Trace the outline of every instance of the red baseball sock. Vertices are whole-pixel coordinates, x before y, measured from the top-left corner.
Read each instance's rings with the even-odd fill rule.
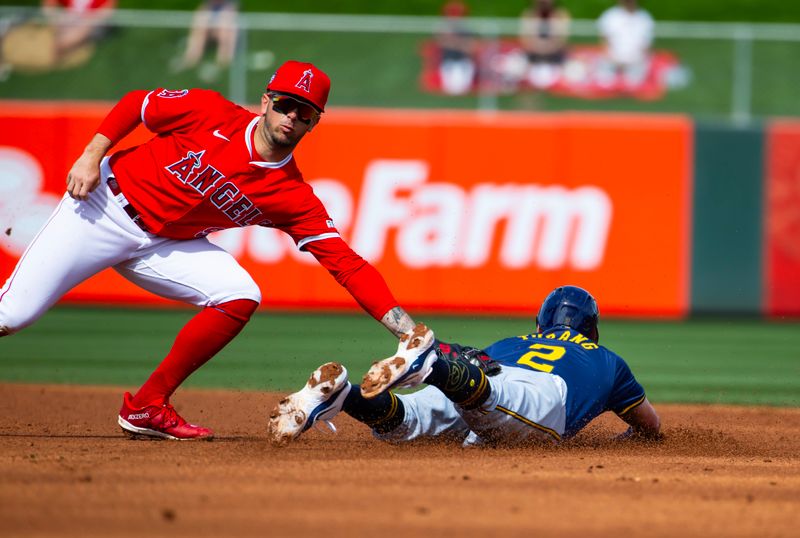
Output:
[[[242,329],[258,306],[256,301],[241,299],[223,303],[213,307],[205,307],[186,324],[179,333],[170,352],[135,395],[132,404],[139,408],[149,405],[159,405],[168,400],[170,396],[185,379],[209,360],[234,338]]]

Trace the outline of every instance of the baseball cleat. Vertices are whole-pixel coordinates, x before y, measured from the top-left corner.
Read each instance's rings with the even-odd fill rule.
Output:
[[[281,446],[288,443],[310,428],[318,421],[324,421],[335,432],[335,427],[328,421],[341,411],[350,387],[347,371],[340,363],[331,362],[322,365],[313,372],[303,388],[281,400],[272,411],[268,423],[268,437],[273,444]]]
[[[118,422],[124,433],[134,439],[143,438],[177,440],[211,440],[214,436],[213,432],[209,429],[186,422],[168,402],[161,405],[151,405],[141,408],[137,408],[132,405],[132,397],[130,393],[126,392],[123,399],[123,404],[118,417]]]
[[[374,363],[363,378],[361,386],[361,394],[366,398],[372,398],[392,388],[411,388],[423,383],[425,378],[430,374],[433,364],[437,358],[434,333],[422,323],[418,323],[414,328],[401,336],[397,353],[393,356]]]

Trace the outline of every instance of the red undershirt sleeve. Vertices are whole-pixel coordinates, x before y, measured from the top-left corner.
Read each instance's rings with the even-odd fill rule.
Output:
[[[312,253],[322,266],[326,268],[336,280],[342,286],[349,292],[362,308],[379,322],[387,312],[399,304],[392,294],[383,278],[375,268],[351,249],[342,239],[337,237],[315,241],[305,244],[303,249]]]
[[[126,136],[141,123],[141,108],[145,98],[149,92],[145,90],[136,90],[128,93],[112,108],[97,130],[97,133],[104,135],[111,140],[112,146],[116,144]]]

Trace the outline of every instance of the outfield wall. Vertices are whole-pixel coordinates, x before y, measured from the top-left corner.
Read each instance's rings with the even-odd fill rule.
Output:
[[[403,305],[411,309],[448,312],[530,313],[533,303],[558,283],[573,283],[592,289],[609,315],[683,317],[692,310],[800,313],[800,300],[786,290],[796,291],[791,254],[792,232],[761,232],[762,215],[774,214],[760,203],[764,171],[761,128],[742,131],[694,125],[689,117],[606,114],[531,114],[333,109],[296,152],[301,168],[349,243],[380,270]],[[0,227],[0,277],[3,281],[63,191],[65,174],[109,106],[0,103]],[[266,306],[292,308],[356,308],[352,300],[308,254],[299,253],[289,238],[268,228],[246,228],[215,234],[212,239],[231,251],[262,287]],[[65,300],[160,304],[158,300],[107,270],[75,289]],[[789,157],[799,138],[797,126],[782,123],[768,138],[773,189],[789,186],[798,161]],[[149,134],[140,128],[124,144],[143,142]]]
[[[800,311],[800,120],[786,121],[776,121],[770,128],[766,138],[767,146],[766,179],[765,183],[766,199],[764,259],[765,265],[765,308],[771,315],[797,315]]]
[[[698,312],[760,312],[764,304],[763,268],[765,259],[762,253],[763,223],[763,188],[764,184],[763,139],[761,127],[735,128],[725,125],[699,123],[695,127],[694,195],[692,259],[692,308]]]

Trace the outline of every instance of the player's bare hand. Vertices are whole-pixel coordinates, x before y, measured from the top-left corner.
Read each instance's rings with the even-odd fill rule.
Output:
[[[73,199],[82,200],[88,199],[89,194],[96,189],[100,182],[100,163],[104,155],[111,145],[110,140],[106,137],[98,133],[87,146],[83,153],[73,165],[67,176],[67,190],[69,194]]]
[[[77,163],[68,174],[67,179],[67,191],[72,198],[78,200],[84,200],[88,199],[89,194],[96,189],[100,181],[100,174],[99,167],[93,170],[81,170]]]

